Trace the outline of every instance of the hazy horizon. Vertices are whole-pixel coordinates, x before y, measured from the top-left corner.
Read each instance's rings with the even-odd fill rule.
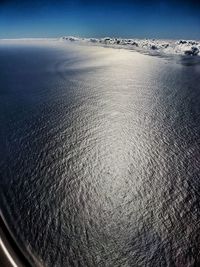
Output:
[[[89,37],[74,35],[61,35],[63,36],[47,37],[43,36],[33,37],[25,37],[11,38],[13,37],[7,38],[0,38],[0,40],[35,40],[39,39],[50,40],[55,40],[59,39],[63,37],[70,37],[85,38],[87,39],[92,38],[101,39],[105,38],[128,39],[133,39],[143,40],[147,39],[151,40],[170,40],[175,41],[181,39],[191,41],[189,40],[194,40],[198,41],[200,40],[200,36],[199,38],[164,38],[142,37],[132,36],[128,37],[112,36],[104,36],[100,37],[88,36]]]

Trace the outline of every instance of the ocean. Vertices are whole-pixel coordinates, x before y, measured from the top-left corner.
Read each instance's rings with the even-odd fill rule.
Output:
[[[200,64],[199,57],[184,56],[162,57],[146,55],[128,50],[60,43],[55,41],[1,41],[0,47],[0,144],[1,210],[11,230],[21,247],[45,266],[63,266],[156,267],[197,267],[200,263]]]

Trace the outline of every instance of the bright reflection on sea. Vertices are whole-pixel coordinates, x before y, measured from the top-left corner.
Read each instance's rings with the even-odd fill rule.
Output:
[[[198,64],[181,64],[174,59],[153,57],[119,49],[61,44],[54,42],[37,42],[28,45],[10,44],[9,48],[0,47],[0,70],[4,75],[0,83],[5,85],[6,91],[0,103],[6,119],[1,119],[6,144],[5,155],[1,160],[3,211],[11,226],[23,246],[28,248],[43,262],[48,266],[193,266],[199,262],[198,248],[199,244],[198,234],[200,213],[198,188],[199,184],[199,134],[200,130],[199,113],[200,101]]]

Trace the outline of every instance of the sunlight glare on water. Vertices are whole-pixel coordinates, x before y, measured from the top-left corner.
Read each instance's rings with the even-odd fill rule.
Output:
[[[2,135],[4,143],[1,150],[1,199],[3,213],[23,248],[27,248],[47,266],[197,266],[200,261],[199,248],[199,220],[200,216],[199,195],[200,154],[199,150],[200,130],[200,89],[199,63],[184,64],[184,59],[153,57],[119,49],[39,42],[26,44],[22,42],[17,44],[0,45],[0,95]]]

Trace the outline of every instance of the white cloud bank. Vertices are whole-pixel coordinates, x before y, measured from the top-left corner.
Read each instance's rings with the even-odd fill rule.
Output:
[[[59,39],[62,41],[77,42],[88,44],[99,45],[100,45],[112,47],[116,47],[123,48],[155,54],[164,54],[173,55],[173,54],[193,56],[200,56],[200,41],[186,40],[169,40],[147,39],[131,39],[115,38],[111,38],[109,37],[97,39],[98,38],[82,38],[70,36],[65,36]]]

